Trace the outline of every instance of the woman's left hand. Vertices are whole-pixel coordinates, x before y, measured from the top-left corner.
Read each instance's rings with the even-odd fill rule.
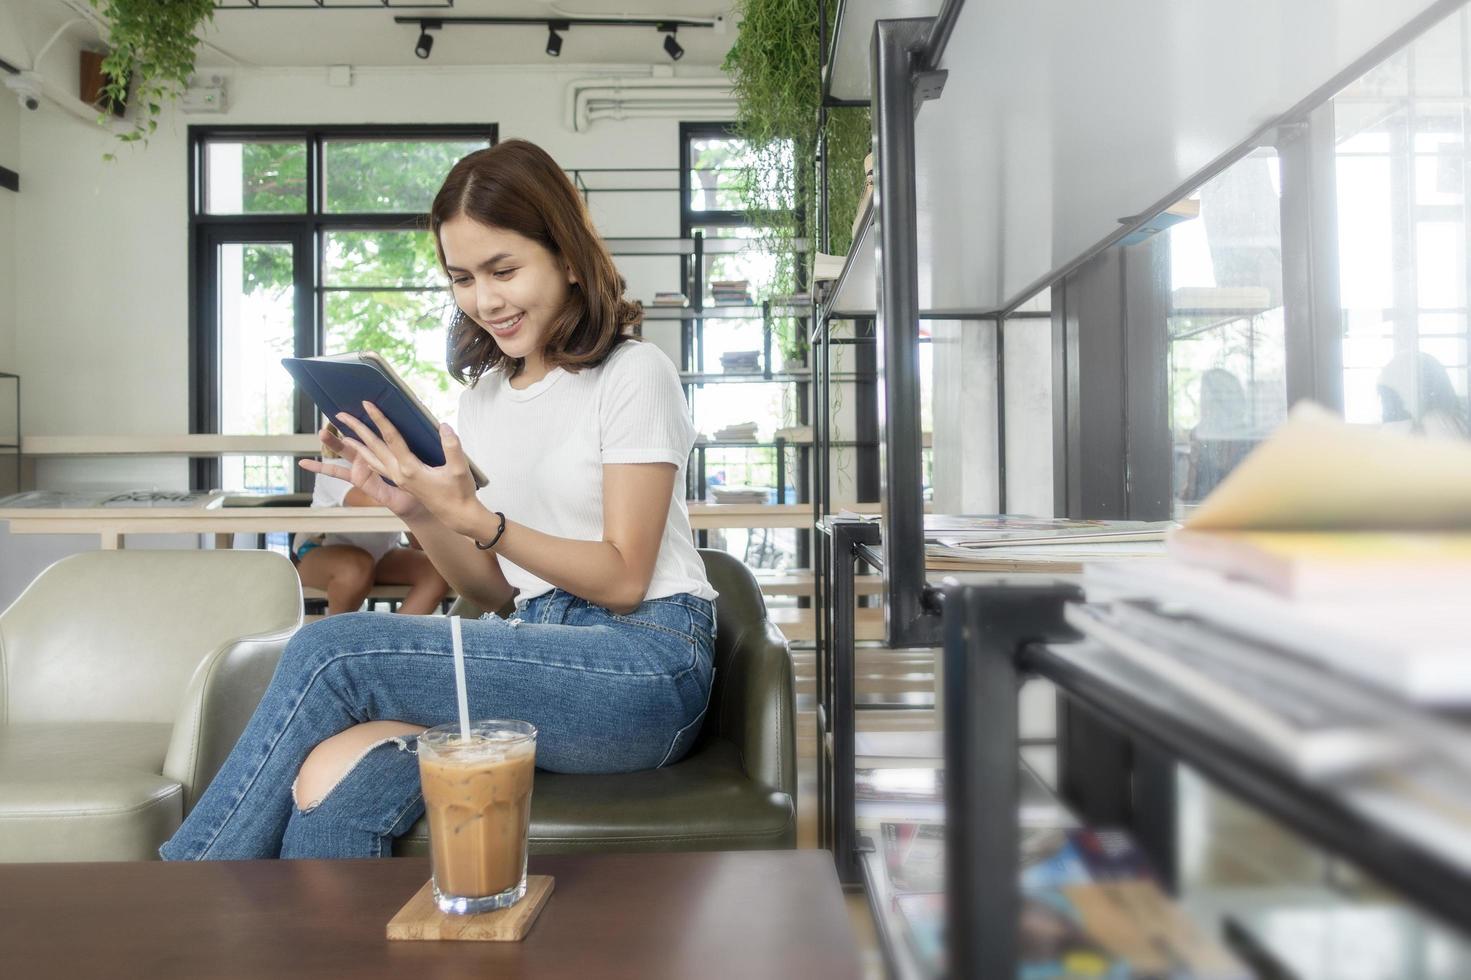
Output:
[[[358,444],[358,454],[378,475],[414,497],[441,523],[460,534],[471,534],[477,518],[487,512],[476,498],[474,481],[470,474],[468,463],[456,434],[448,424],[440,423],[440,439],[446,462],[443,466],[428,466],[411,451],[396,428],[373,404],[366,401],[362,404],[382,436],[351,415],[340,413],[337,417],[338,424],[351,429]]]

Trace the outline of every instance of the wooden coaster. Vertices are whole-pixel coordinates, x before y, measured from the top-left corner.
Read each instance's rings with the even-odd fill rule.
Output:
[[[525,896],[513,906],[485,913],[466,915],[449,914],[439,911],[434,901],[431,882],[427,882],[395,915],[387,925],[387,939],[394,940],[519,941],[524,939],[548,900],[554,886],[554,877],[529,874]]]

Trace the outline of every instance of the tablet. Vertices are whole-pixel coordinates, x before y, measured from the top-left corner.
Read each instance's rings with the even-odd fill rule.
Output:
[[[362,405],[363,401],[371,402],[392,422],[416,457],[430,466],[442,466],[445,462],[439,431],[439,422],[386,361],[375,352],[365,351],[307,358],[283,358],[282,363],[302,390],[308,394],[328,420],[335,423],[338,413],[343,412],[363,422],[374,432],[382,436]],[[477,488],[485,486],[488,480],[474,462],[466,460]]]

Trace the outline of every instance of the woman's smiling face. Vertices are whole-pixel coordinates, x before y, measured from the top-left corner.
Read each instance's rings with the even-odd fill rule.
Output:
[[[566,264],[542,245],[517,233],[487,225],[461,214],[444,222],[440,228],[440,242],[455,301],[461,310],[491,336],[503,354],[510,358],[525,359],[525,370],[534,380],[545,372],[540,359],[548,334],[567,299],[574,278]]]

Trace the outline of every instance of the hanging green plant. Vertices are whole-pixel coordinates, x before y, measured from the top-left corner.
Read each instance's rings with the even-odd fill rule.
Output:
[[[818,148],[826,149],[828,173],[828,251],[843,255],[851,245],[851,229],[863,191],[863,159],[870,149],[870,121],[867,107],[835,108],[828,111],[825,131],[819,131],[821,100],[820,48],[822,34],[817,0],[737,0],[737,11],[742,18],[737,39],[723,63],[737,101],[735,132],[751,144],[753,154],[741,178],[742,196],[752,223],[763,229],[759,242],[776,259],[777,275],[771,291],[775,296],[795,290],[804,257],[796,251],[795,240],[812,237],[818,206]],[[789,328],[781,336],[783,350],[798,354],[806,344]]]
[[[176,98],[194,72],[199,28],[213,17],[214,0],[88,0],[106,21],[110,50],[101,67],[106,80],[101,93],[103,106],[127,105],[132,109],[131,126],[118,132],[118,138],[125,142],[145,142],[157,128],[157,118],[168,100]],[[104,111],[98,122],[110,124],[109,115]],[[131,97],[128,88],[136,80]]]

